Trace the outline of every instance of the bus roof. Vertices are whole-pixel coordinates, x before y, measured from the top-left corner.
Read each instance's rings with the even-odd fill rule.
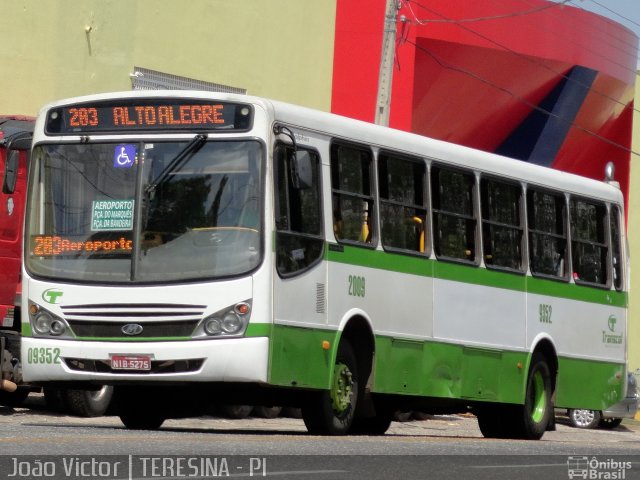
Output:
[[[191,90],[151,90],[104,93],[65,99],[47,104],[41,109],[38,122],[43,122],[45,112],[54,107],[65,105],[118,98],[197,98],[249,103],[259,106],[269,113],[273,119],[309,131],[314,131],[347,141],[362,143],[382,149],[389,149],[409,155],[447,163],[463,168],[468,168],[488,174],[546,188],[561,190],[571,194],[583,195],[619,204],[623,204],[623,195],[619,188],[604,182],[498,155],[443,141],[313,109],[264,98],[238,94]],[[38,132],[43,130],[41,123],[36,126]]]

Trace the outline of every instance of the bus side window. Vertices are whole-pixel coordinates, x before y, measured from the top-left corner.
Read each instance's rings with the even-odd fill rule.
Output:
[[[481,184],[482,225],[484,256],[485,264],[489,267],[501,268],[523,272],[522,246],[524,229],[522,225],[521,208],[522,189],[520,185],[500,182],[490,179],[482,179]]]
[[[622,290],[623,286],[622,271],[621,245],[620,224],[620,214],[618,206],[612,206],[610,212],[611,252],[612,250],[612,268],[613,284],[616,290]]]
[[[572,198],[570,204],[570,216],[572,251],[573,276],[576,283],[588,283],[603,286],[608,282],[607,268],[608,260],[608,247],[606,237],[606,224],[607,218],[605,205],[590,202],[580,199]]]
[[[527,207],[528,215],[530,268],[533,274],[554,277],[567,280],[567,243],[566,220],[566,204],[564,194],[545,192],[531,189],[527,193]]]
[[[292,147],[284,145],[277,145],[274,156],[276,247],[276,263],[278,273],[283,276],[291,275],[308,269],[321,259],[324,247],[321,206],[321,187],[319,166],[320,162],[317,152],[309,151],[311,167],[310,177],[311,185],[300,185],[295,177],[294,158],[294,151]]]
[[[373,245],[375,228],[374,221],[375,215],[374,208],[372,162],[372,155],[370,150],[363,147],[340,144],[332,144],[331,149],[331,172],[334,234],[339,241]]]
[[[476,262],[476,231],[477,223],[474,212],[474,186],[475,182],[474,175],[470,173],[438,167],[433,167],[431,173],[431,189],[434,229],[434,250],[438,258]]]
[[[426,164],[420,160],[407,159],[381,153],[378,159],[378,168],[380,208],[381,239],[384,248],[409,252],[426,253],[426,225],[427,216],[425,184],[426,176]]]

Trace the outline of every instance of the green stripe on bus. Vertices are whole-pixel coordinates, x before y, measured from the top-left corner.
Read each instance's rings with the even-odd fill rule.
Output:
[[[375,339],[376,350],[372,390],[377,393],[406,395],[475,401],[523,404],[528,370],[531,355],[527,352],[447,343],[430,340],[402,339],[379,335]],[[273,325],[270,362],[269,383],[276,385],[328,389],[340,332],[328,329],[318,329]],[[601,410],[622,399],[625,365],[620,363],[559,357],[556,404],[560,407],[584,408]]]
[[[325,249],[327,261],[414,275],[498,288],[600,304],[624,307],[628,306],[628,297],[627,293],[571,284],[559,281],[537,278],[515,273],[504,272],[471,266],[447,262],[431,260],[423,257],[405,255],[346,245],[340,245],[336,248],[330,248]]]
[[[380,393],[399,394],[520,404],[524,401],[524,392],[530,358],[529,353],[429,341],[408,340],[377,336],[376,341],[376,362],[374,376],[374,391]],[[560,357],[556,387],[556,406],[602,410],[622,399],[625,365],[618,363]]]
[[[568,408],[579,408],[595,410],[603,410],[623,399],[623,393],[626,382],[626,369],[625,364],[562,357],[558,358],[559,365],[558,372],[556,406]],[[594,379],[607,379],[606,382],[594,382]]]
[[[21,325],[21,335],[25,337],[32,337],[33,335],[31,324],[23,322]]]
[[[268,323],[250,323],[247,327],[244,337],[267,337],[271,336],[271,332],[274,324]]]

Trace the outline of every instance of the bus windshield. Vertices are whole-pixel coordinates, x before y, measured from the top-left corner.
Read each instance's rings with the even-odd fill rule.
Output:
[[[27,217],[26,264],[31,274],[61,279],[121,283],[147,283],[225,277],[245,274],[258,266],[261,260],[261,205],[263,149],[258,141],[205,141],[195,141],[65,144],[41,144],[34,148],[29,205]]]

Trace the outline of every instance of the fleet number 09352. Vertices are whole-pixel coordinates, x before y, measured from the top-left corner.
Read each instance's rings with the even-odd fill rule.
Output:
[[[27,354],[27,362],[31,364],[60,364],[60,348],[46,347],[34,347],[28,349]]]

